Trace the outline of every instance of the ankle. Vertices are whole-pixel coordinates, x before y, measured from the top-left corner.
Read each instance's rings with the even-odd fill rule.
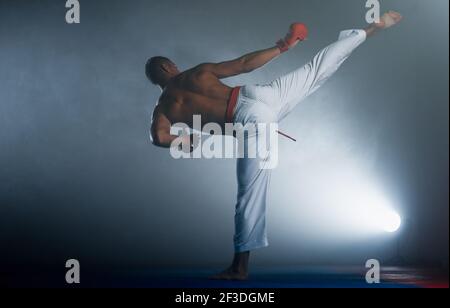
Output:
[[[236,254],[233,261],[231,268],[233,272],[240,273],[246,273],[248,272],[249,254],[250,253],[244,253],[240,254]]]

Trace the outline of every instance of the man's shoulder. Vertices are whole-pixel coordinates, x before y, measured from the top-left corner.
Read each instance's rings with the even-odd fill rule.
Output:
[[[210,63],[202,63],[190,69],[183,73],[185,74],[186,80],[189,80],[202,83],[202,84],[211,80],[215,80],[218,78],[217,77],[214,70],[214,65],[216,64]]]
[[[212,63],[202,63],[186,71],[185,73],[196,73],[207,72],[211,72],[214,66],[214,64]]]

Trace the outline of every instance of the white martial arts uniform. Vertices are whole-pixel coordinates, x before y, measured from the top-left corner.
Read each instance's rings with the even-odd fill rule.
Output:
[[[294,108],[300,102],[315,91],[331,77],[358,46],[366,40],[366,32],[362,30],[347,30],[340,33],[339,40],[322,50],[306,65],[285,76],[281,77],[266,85],[243,86],[240,90],[234,110],[233,123],[245,125],[249,123],[277,123],[286,117]],[[238,197],[235,219],[235,232],[234,243],[236,253],[250,251],[268,246],[266,223],[266,204],[271,170],[262,168],[260,164],[266,162],[265,158],[242,158],[237,161]],[[251,143],[257,143],[258,133],[246,137],[246,146]]]

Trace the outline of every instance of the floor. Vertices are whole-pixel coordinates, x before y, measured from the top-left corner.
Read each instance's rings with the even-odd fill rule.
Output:
[[[376,287],[387,288],[411,288],[448,287],[448,273],[442,275],[442,271],[392,267],[382,269],[381,281],[380,285],[368,285],[365,279],[366,273],[365,268],[349,267],[285,267],[283,268],[258,268],[253,270],[249,281],[243,282],[234,282],[212,281],[207,278],[218,271],[213,269],[207,270],[182,270],[178,269],[166,270],[120,271],[97,278],[99,283],[114,287],[174,288],[293,288],[372,288]],[[93,279],[92,286],[96,286],[97,280]]]
[[[443,270],[421,269],[393,267],[382,269],[381,283],[369,285],[365,279],[366,272],[364,268],[350,267],[287,267],[279,268],[274,267],[270,268],[257,268],[252,270],[252,274],[249,281],[243,282],[212,281],[207,278],[218,271],[214,269],[152,269],[120,270],[84,273],[81,275],[82,287],[143,288],[243,288],[257,289],[262,288],[383,288],[448,288],[448,271]],[[5,282],[7,287],[66,287],[63,273],[47,273],[29,275],[25,279],[18,279],[18,275],[0,277]]]

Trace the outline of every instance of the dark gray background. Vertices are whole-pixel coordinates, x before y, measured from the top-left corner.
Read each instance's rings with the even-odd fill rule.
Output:
[[[174,161],[167,151],[150,146],[148,133],[151,113],[160,92],[145,80],[144,65],[149,56],[168,55],[184,70],[199,63],[227,60],[257,49],[268,47],[284,34],[292,21],[305,21],[311,28],[310,40],[256,73],[228,80],[229,85],[266,82],[303,64],[322,47],[336,39],[339,30],[365,26],[365,8],[362,0],[321,1],[307,0],[150,1],[138,0],[127,1],[111,0],[81,1],[81,25],[65,24],[65,1],[36,1],[0,0],[0,241],[2,266],[14,264],[58,265],[71,258],[99,265],[199,265],[224,263],[231,258],[235,193],[235,162],[231,160]],[[387,259],[394,255],[396,234],[360,238],[357,233],[342,234],[325,207],[314,213],[314,195],[325,194],[331,189],[326,180],[328,167],[345,174],[349,165],[364,171],[395,204],[395,208],[411,223],[401,249],[409,259],[422,264],[433,262],[448,264],[449,145],[448,74],[448,0],[391,0],[382,4],[383,10],[396,9],[406,18],[400,26],[364,44],[326,86],[302,104],[283,124],[283,128],[300,140],[297,144],[282,141],[279,168],[274,172],[269,213],[271,247],[255,254],[257,264],[325,264],[360,263],[372,257]],[[324,184],[311,191],[305,188],[313,181]]]

